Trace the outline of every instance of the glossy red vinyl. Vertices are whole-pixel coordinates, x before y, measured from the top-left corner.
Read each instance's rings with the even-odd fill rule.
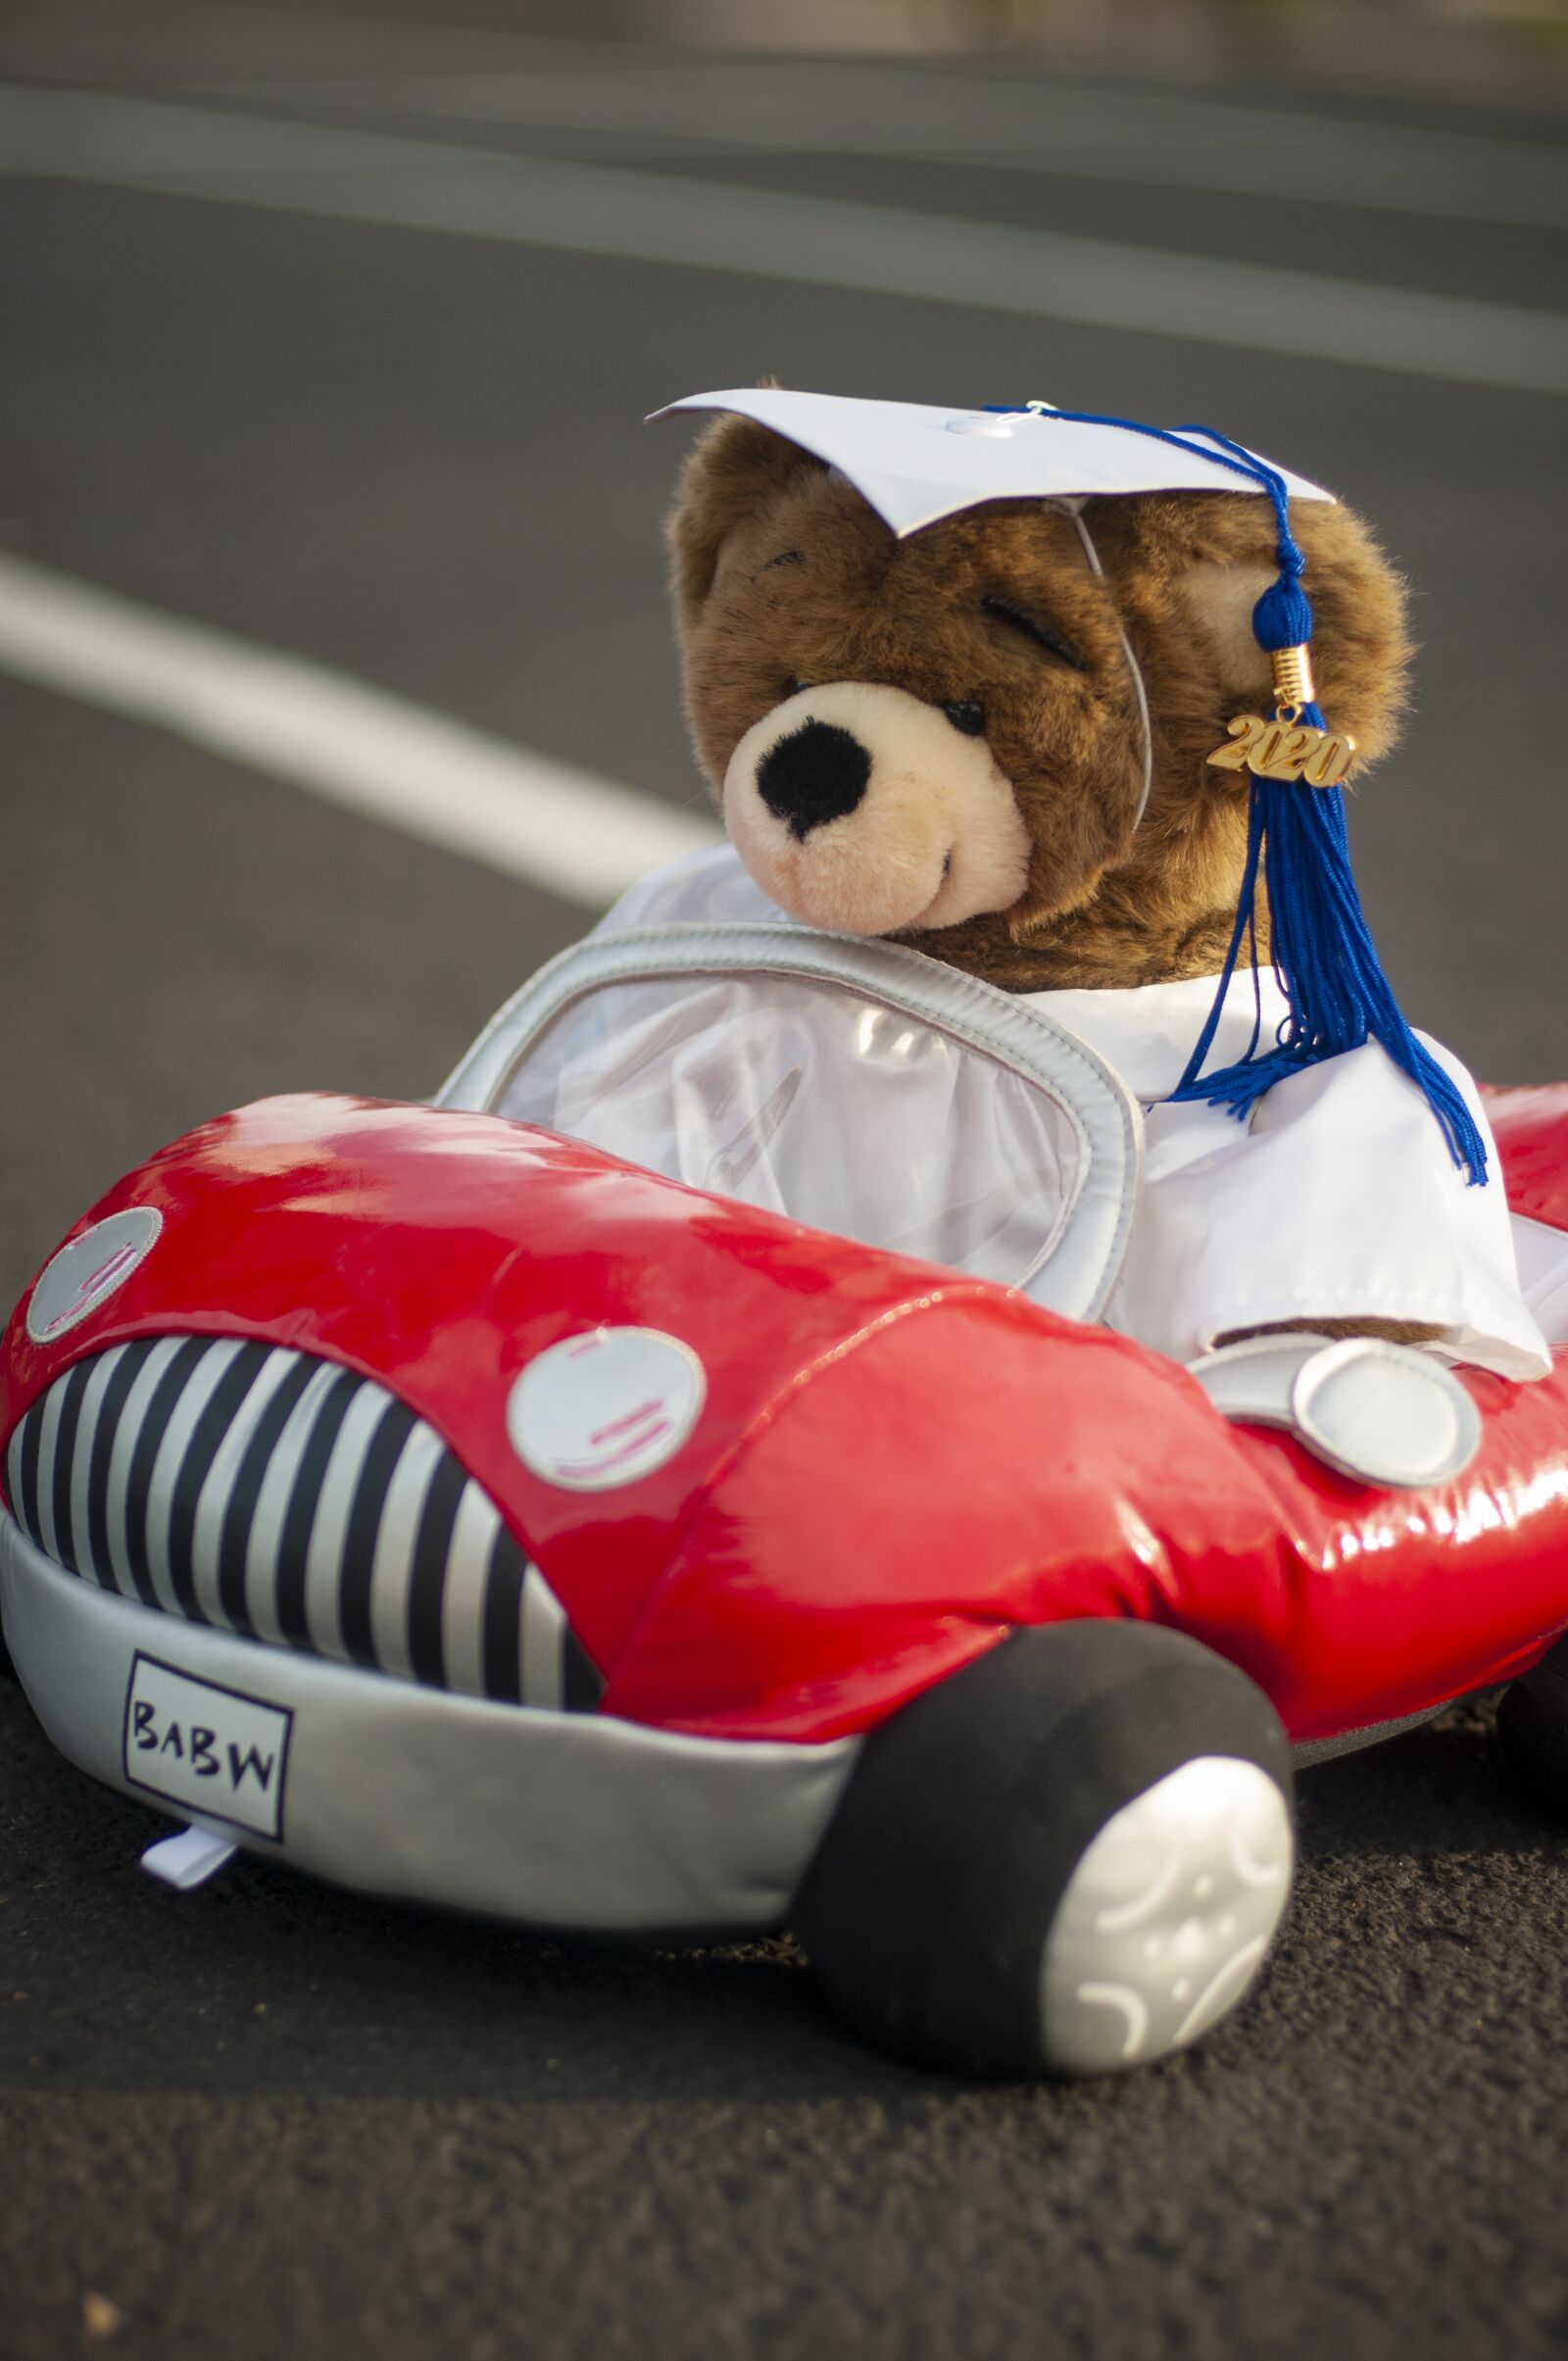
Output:
[[[0,1348],[0,1440],[43,1388],[80,1356],[137,1335],[183,1332],[240,1335],[318,1353],[378,1379],[425,1417],[493,1498],[566,1603],[581,1640],[602,1666],[615,1660],[694,1501],[774,1402],[870,1324],[935,1292],[972,1292],[975,1284],[930,1266],[895,1259],[615,1163],[593,1149],[492,1117],[320,1095],[276,1098],[218,1118],[172,1144],[108,1193],[71,1235],[130,1205],[154,1206],[165,1221],[157,1246],[96,1314],[50,1346],[28,1338],[24,1297]],[[542,1483],[517,1460],[506,1436],[507,1394],[521,1369],[553,1342],[598,1325],[648,1325],[682,1337],[702,1358],[708,1381],[703,1415],[678,1457],[630,1488],[587,1496]]]
[[[1514,1210],[1557,1229],[1568,1230],[1568,1083],[1547,1086],[1488,1088],[1482,1093],[1497,1146],[1510,1205]]]
[[[98,1312],[49,1348],[31,1342],[20,1310],[0,1351],[0,1443],[35,1396],[74,1359],[130,1336],[174,1330],[249,1335],[318,1353],[379,1378],[430,1421],[500,1505],[610,1680],[603,1710],[702,1734],[816,1740],[866,1727],[1022,1622],[1135,1615],[1182,1627],[1244,1666],[1274,1698],[1294,1738],[1327,1737],[1405,1713],[1524,1669],[1568,1621],[1568,1356],[1539,1385],[1466,1376],[1484,1416],[1482,1453],[1457,1483],[1420,1494],[1379,1492],[1334,1476],[1282,1435],[1225,1425],[1184,1371],[1134,1343],[1055,1318],[1006,1291],[817,1233],[617,1164],[589,1148],[493,1118],[334,1098],[271,1100],[202,1127],[130,1175],[86,1217],[152,1204],[166,1222],[156,1248]],[[506,1396],[527,1362],[562,1336],[619,1323],[659,1327],[690,1344],[707,1369],[708,1397],[694,1433],[668,1464],[610,1494],[561,1491],[523,1468],[506,1438]],[[1507,1094],[1499,1135],[1510,1191],[1537,1219],[1553,1219],[1550,1179],[1568,1163],[1568,1093]]]
[[[1340,1479],[1280,1433],[1227,1426],[1182,1370],[1130,1342],[1035,1315],[1017,1322],[996,1302],[938,1303],[894,1325],[822,1373],[704,1501],[611,1687],[606,1708],[711,1734],[744,1722],[757,1735],[818,1738],[860,1727],[1020,1624],[1080,1616],[1135,1616],[1178,1626],[1242,1665],[1271,1696],[1294,1740],[1324,1738],[1390,1719],[1524,1670],[1568,1619],[1568,1354],[1535,1386],[1470,1378],[1484,1417],[1483,1452],[1456,1484],[1396,1495]]]

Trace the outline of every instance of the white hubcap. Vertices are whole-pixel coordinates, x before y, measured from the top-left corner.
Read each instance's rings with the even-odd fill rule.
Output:
[[[1197,2040],[1240,1999],[1259,1965],[1289,1897],[1294,1850],[1289,1811],[1280,1789],[1259,1767],[1239,1757],[1205,1756],[1186,1762],[1114,1814],[1090,1845],[1068,1884],[1046,1944],[1040,1982],[1044,2054],[1049,2065],[1078,2074],[1114,2071],[1159,2058]]]

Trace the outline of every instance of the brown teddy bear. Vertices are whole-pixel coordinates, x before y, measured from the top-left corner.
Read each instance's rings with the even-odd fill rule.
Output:
[[[1218,972],[1233,926],[1247,837],[1247,774],[1207,766],[1235,713],[1268,698],[1270,665],[1251,633],[1251,608],[1274,577],[1271,515],[1263,502],[1225,492],[1094,499],[1082,514],[1105,571],[1091,572],[1072,517],[1034,501],[991,502],[899,540],[842,474],[749,418],[727,415],[708,429],[687,462],[668,532],[687,711],[696,750],[747,867],[775,903],[810,926],[894,937],[1011,992],[1143,985]],[[1310,566],[1321,702],[1369,762],[1393,745],[1404,706],[1410,651],[1401,583],[1365,527],[1344,505],[1316,503],[1292,516]],[[803,759],[788,781],[767,759],[776,740],[813,718],[854,733],[868,756],[866,776],[816,775]],[[1142,761],[1133,682],[1121,649],[1124,630],[1136,644],[1152,720],[1152,780],[1141,823]]]
[[[1216,761],[1247,711],[1269,714],[1278,689],[1253,613],[1279,591],[1282,543],[1310,582],[1306,620],[1323,714],[1354,743],[1357,770],[1393,745],[1405,702],[1410,650],[1401,581],[1354,513],[1298,479],[1271,505],[1256,489],[1152,489],[1061,500],[980,496],[899,530],[821,447],[813,411],[796,435],[747,414],[741,397],[703,397],[692,407],[724,407],[688,458],[667,533],[691,734],[734,848],[687,861],[632,890],[610,926],[760,918],[899,943],[1018,998],[1101,1056],[1144,1107],[1144,1178],[1109,1322],[1194,1367],[1247,1338],[1372,1336],[1523,1378],[1545,1374],[1550,1355],[1521,1296],[1507,1210],[1478,1093],[1456,1058],[1406,1028],[1361,935],[1398,1036],[1372,1028],[1230,1106],[1206,1103],[1191,1065],[1201,1035],[1209,1073],[1285,1034],[1300,1012],[1270,969],[1267,894],[1251,896],[1256,970],[1243,935],[1254,779]],[[1467,1160],[1433,1116],[1444,1095],[1471,1144]],[[758,394],[774,418],[821,397]],[[977,436],[1009,430],[972,413],[946,422]],[[1186,461],[1166,480],[1205,479]]]

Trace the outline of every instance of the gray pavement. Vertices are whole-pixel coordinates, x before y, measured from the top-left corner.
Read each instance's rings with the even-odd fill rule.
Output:
[[[60,1763],[13,1689],[0,1698],[0,2354],[24,2361],[76,2350],[85,2292],[114,2302],[126,2354],[642,2354],[1544,2355],[1567,2350],[1568,1844],[1512,1803],[1481,1711],[1307,1779],[1301,1894],[1266,1985],[1202,2053],[1124,2085],[1028,2091],[941,2083],[869,2057],[820,2014],[789,1946],[646,1959],[400,1914],[244,1864],[193,1898],[157,1892],[134,1866],[155,1822]],[[636,423],[660,400],[764,372],[820,388],[967,401],[1031,396],[1217,423],[1338,486],[1370,515],[1421,592],[1419,712],[1406,747],[1366,789],[1353,821],[1367,902],[1409,1011],[1497,1080],[1563,1072],[1565,808],[1560,783],[1562,417],[1548,398],[858,294],[33,179],[0,182],[0,546],[226,631],[296,651],[673,801],[693,798],[662,604],[659,520],[686,430]],[[424,1092],[498,1000],[584,922],[564,905],[141,727],[0,679],[0,1294],[8,1303],[71,1219],[133,1158],[214,1109],[278,1087]],[[1550,310],[1562,306],[1561,232],[1282,197],[1266,221],[1242,197],[914,156],[737,149],[638,130],[638,168],[845,196]],[[183,94],[287,75],[266,11],[216,13],[229,37],[190,53],[185,10],[133,61],[108,13],[84,20],[79,80]],[[487,122],[481,136],[533,153],[627,161],[626,134]],[[301,116],[469,138],[430,98],[333,109],[317,84]],[[0,25],[0,78],[69,74],[42,16]],[[368,72],[365,23],[321,30],[297,74]],[[423,75],[441,59],[437,35],[401,25],[397,53]],[[625,106],[607,50],[604,119]],[[496,71],[530,60],[491,31]],[[1451,105],[1428,135],[1468,135]]]

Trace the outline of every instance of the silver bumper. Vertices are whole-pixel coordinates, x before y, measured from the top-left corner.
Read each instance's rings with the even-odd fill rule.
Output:
[[[343,1887],[568,1930],[697,1932],[775,1925],[786,1911],[850,1774],[858,1740],[812,1746],[683,1738],[609,1717],[489,1702],[332,1662],[149,1608],[59,1569],[0,1508],[0,1615],[19,1676],[51,1741],[75,1764],[110,1787]]]

